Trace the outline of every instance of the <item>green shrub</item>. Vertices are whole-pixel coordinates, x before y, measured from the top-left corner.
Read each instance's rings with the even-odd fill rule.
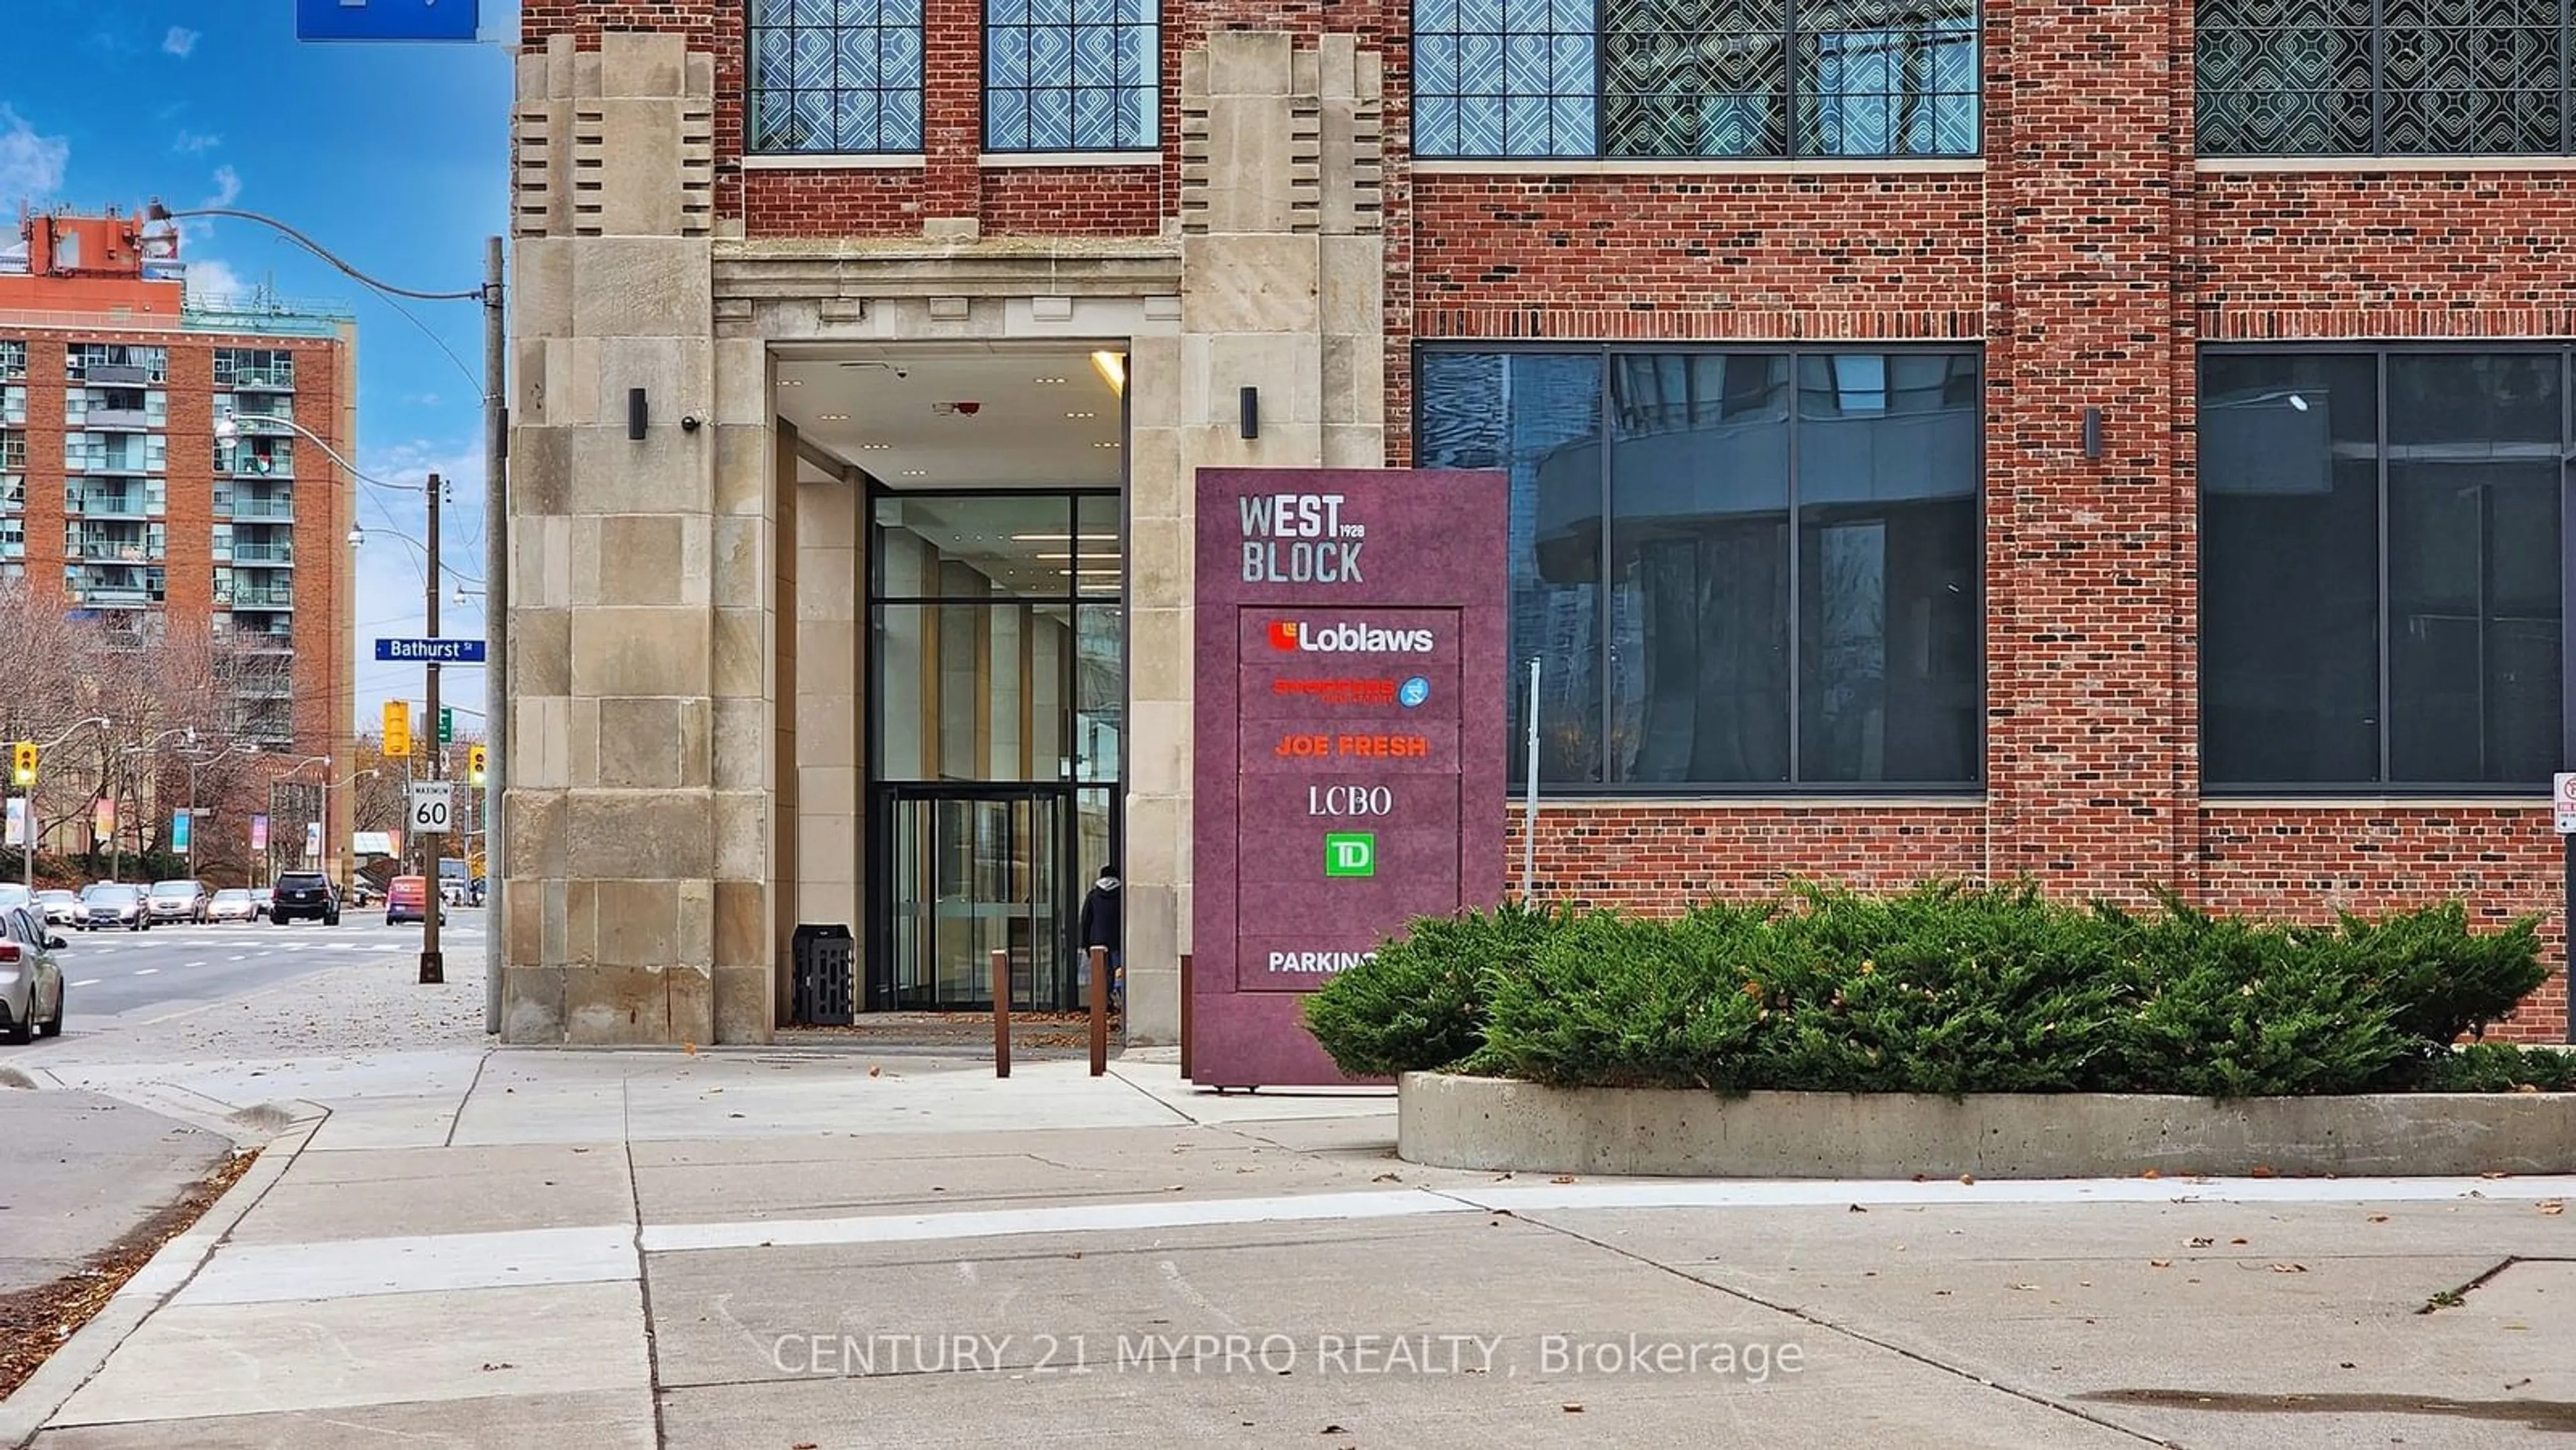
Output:
[[[2505,1017],[2545,980],[2536,915],[2519,918],[2499,933],[2481,936],[2470,931],[2464,905],[2454,902],[2368,920],[2345,914],[2339,928],[2351,951],[2352,966],[2375,993],[2391,1004],[2395,1025],[2433,1052],[2443,1050],[2463,1035],[2482,1036],[2488,1025]]]
[[[2576,1051],[2492,1042],[2477,1042],[2439,1056],[2430,1063],[2422,1087],[2437,1092],[2513,1092],[2534,1089],[2544,1092],[2576,1092]]]
[[[2215,1098],[2354,1092],[2380,1084],[2411,1051],[2387,1001],[2365,989],[2353,962],[2364,953],[2334,932],[2279,927],[2210,915],[2169,902],[2162,916],[2142,923],[2103,913],[2131,935],[2133,958],[2141,967],[2141,996],[2125,1022],[2124,1085],[2128,1090],[2190,1094]]]
[[[1373,959],[1336,975],[1304,1003],[1306,1024],[1344,1072],[1357,1076],[1382,1076],[1455,1067],[1483,1047],[1489,974],[1519,967],[1557,922],[1555,913],[1508,904],[1496,910],[1414,921],[1404,936],[1381,944]]]
[[[1934,884],[1889,900],[1804,887],[1805,913],[1781,920],[1778,933],[1801,949],[1778,953],[1767,1001],[1774,1011],[1761,1036],[1755,1077],[1764,1087],[1797,1084],[1817,1090],[1963,1093],[2073,1091],[2093,1087],[2116,1050],[2117,1004],[2127,991],[2104,934],[2086,915],[2051,906],[2028,887],[1984,892]]]
[[[2576,1056],[2451,1046],[2506,1014],[2544,979],[2536,920],[2479,936],[2457,903],[2310,928],[2211,915],[2170,898],[2151,914],[2051,903],[2030,887],[1978,888],[1933,883],[1890,898],[1801,886],[1787,906],[1707,906],[1672,920],[1512,909],[1415,923],[1408,936],[1329,984],[1307,1004],[1309,1026],[1344,1070],[1369,1076],[1458,1066],[1551,1084],[1928,1093],[2111,1091],[2182,1093],[2219,1098],[2447,1087],[2451,1090],[2576,1086]]]
[[[1497,973],[1492,980],[1492,1008],[1480,1067],[1537,1082],[1568,1085],[1736,1087],[1749,1065],[1747,1046],[1763,1012],[1759,985],[1740,974],[1740,945],[1760,935],[1760,913],[1714,906],[1675,922],[1646,921],[1599,911],[1573,919],[1542,939],[1523,970]]]

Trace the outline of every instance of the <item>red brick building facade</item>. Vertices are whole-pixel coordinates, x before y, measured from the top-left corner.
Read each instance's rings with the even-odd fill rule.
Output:
[[[257,298],[186,298],[173,246],[145,247],[139,217],[42,215],[28,222],[28,253],[0,262],[0,380],[10,391],[9,456],[11,546],[0,568],[39,598],[89,617],[140,652],[218,659],[231,677],[202,733],[261,756],[259,773],[300,785],[318,803],[322,773],[307,757],[349,757],[354,598],[345,539],[354,518],[354,494],[328,456],[260,415],[289,420],[343,455],[355,448],[355,325],[346,314]],[[217,421],[237,417],[262,438],[224,441]],[[166,819],[136,835],[136,822],[121,823],[130,843],[160,838]],[[278,824],[279,853],[301,850],[301,833]],[[65,834],[50,843],[59,850],[85,847]],[[138,745],[148,726],[120,727]]]
[[[2184,3],[1905,5],[1944,44],[1972,34],[1969,145],[1746,146],[1724,155],[1612,154],[1610,98],[1594,97],[1601,138],[1496,157],[1416,145],[1417,20],[1438,10],[1445,45],[1472,27],[1455,4],[1165,4],[1149,153],[997,152],[989,144],[984,0],[925,0],[918,142],[836,154],[758,146],[762,1],[528,0],[526,43],[566,34],[585,52],[618,31],[678,32],[713,68],[712,128],[705,138],[715,234],[752,243],[777,240],[1175,238],[1189,230],[1191,70],[1222,31],[1287,31],[1300,52],[1348,42],[1384,82],[1369,198],[1383,225],[1383,464],[1430,462],[1416,446],[1425,358],[1444,352],[1698,353],[1956,349],[1979,361],[1974,769],[1962,780],[1845,779],[1815,790],[1750,776],[1649,788],[1607,772],[1552,788],[1538,819],[1539,892],[1651,908],[1770,890],[1794,875],[1891,888],[1929,877],[2035,880],[2055,892],[2139,901],[2162,887],[2211,906],[2313,917],[2456,897],[2487,923],[2536,912],[2559,941],[2562,880],[2534,739],[2556,764],[2556,617],[2524,621],[2482,585],[2468,607],[2483,660],[2504,636],[2531,641],[2525,666],[2491,665],[2462,707],[2495,747],[2474,752],[2477,780],[2408,778],[2415,726],[2387,720],[2429,615],[2371,596],[2380,704],[2331,728],[2375,731],[2377,764],[2353,779],[2206,779],[2200,382],[2209,348],[2283,356],[2355,349],[2384,375],[2415,355],[2553,348],[2576,338],[2576,146],[2448,121],[2403,122],[2422,97],[2462,90],[2446,70],[2370,76],[2312,146],[2229,111],[2227,143],[2203,147],[2195,114],[2252,95],[2227,46],[2288,43],[2206,0],[2228,34],[2205,46]],[[2319,446],[2316,476],[2276,487],[2307,498],[2330,466],[2378,467],[2383,501],[2438,459],[2383,423],[2376,446]],[[1848,127],[1870,99],[1849,88],[1809,105],[1813,70],[1746,123],[1797,133],[1837,107]],[[2505,1031],[2552,1042],[2569,1030],[2563,970]],[[2244,733],[2320,706],[2268,697],[2261,667],[2243,666]],[[2466,86],[2482,116],[2516,112],[2512,83]],[[1621,637],[1601,625],[1605,695],[1618,696]],[[2486,559],[2512,529],[2485,514]],[[2294,531],[2269,544],[2291,559],[2304,545]]]

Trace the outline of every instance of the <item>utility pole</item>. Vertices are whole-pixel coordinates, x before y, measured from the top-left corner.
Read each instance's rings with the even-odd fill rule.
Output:
[[[444,984],[443,957],[439,942],[439,924],[443,909],[439,860],[445,836],[415,831],[422,845],[425,878],[423,936],[418,978],[419,984]],[[433,472],[427,481],[426,598],[426,634],[433,639],[439,638],[441,581],[440,554],[443,480]],[[425,709],[431,748],[428,761],[428,777],[434,784],[442,779],[442,753],[435,739],[440,712],[440,666],[434,657],[425,665],[426,683]]]
[[[506,351],[503,237],[488,237],[482,302],[485,312],[485,392],[486,472],[484,497],[486,680],[486,770],[480,818],[484,833],[486,1033],[501,1032],[505,925],[503,788],[509,760],[510,698],[507,667],[510,560],[506,486],[507,418],[505,399]]]

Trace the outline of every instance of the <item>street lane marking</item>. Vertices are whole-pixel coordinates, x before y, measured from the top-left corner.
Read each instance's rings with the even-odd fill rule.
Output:
[[[184,966],[190,968],[202,967],[208,964],[204,960],[185,963]]]
[[[157,974],[159,968],[147,968],[136,971],[133,975],[141,976]]]
[[[247,954],[238,954],[228,958],[229,961],[236,962],[247,960]]]
[[[70,985],[82,986],[85,987],[97,984],[100,979],[84,979],[86,980],[73,981]]]

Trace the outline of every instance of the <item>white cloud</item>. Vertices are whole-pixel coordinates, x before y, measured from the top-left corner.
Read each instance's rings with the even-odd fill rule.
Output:
[[[10,107],[0,103],[0,200],[26,199],[40,202],[51,198],[63,183],[68,161],[70,145],[64,137],[43,135]]]
[[[212,177],[217,187],[216,193],[200,204],[206,207],[231,207],[238,198],[242,189],[240,178],[232,166],[224,165],[217,167]]]
[[[184,59],[191,55],[200,37],[200,32],[173,25],[166,33],[161,45],[163,52]]]
[[[186,289],[190,296],[199,298],[244,296],[253,291],[253,287],[220,259],[192,259],[187,260]]]
[[[173,151],[188,154],[199,154],[222,145],[223,138],[220,134],[196,132],[182,128],[172,146]]]

